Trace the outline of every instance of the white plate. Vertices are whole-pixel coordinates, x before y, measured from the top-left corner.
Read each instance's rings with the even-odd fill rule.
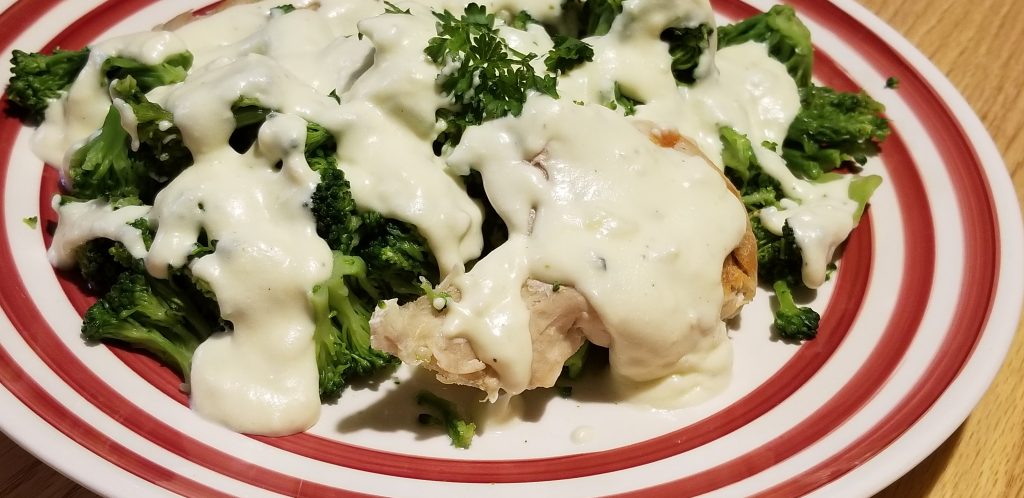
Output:
[[[670,412],[650,412],[577,393],[573,398],[532,399],[537,410],[525,422],[486,426],[469,451],[452,449],[444,436],[416,426],[411,405],[415,381],[349,390],[308,434],[276,439],[242,436],[201,420],[189,411],[174,375],[141,355],[82,344],[77,328],[88,298],[49,267],[44,254],[55,175],[27,149],[30,132],[13,119],[0,120],[0,234],[6,243],[0,246],[0,387],[0,428],[38,457],[92,489],[107,495],[318,495],[356,493],[429,496],[489,496],[630,494],[680,496],[707,493],[718,496],[818,494],[824,496],[867,496],[890,483],[931,452],[963,421],[995,374],[1014,334],[1024,291],[1021,218],[1004,164],[977,118],[938,70],[894,31],[852,1],[790,1],[811,27],[820,54],[814,75],[824,83],[847,90],[863,87],[887,105],[895,131],[867,172],[885,176],[868,215],[850,239],[837,278],[817,296],[815,307],[824,311],[820,337],[799,347],[769,341],[767,299],[762,296],[744,311],[741,329],[731,332],[735,347],[735,375],[727,392],[698,407]],[[0,17],[0,43],[6,61],[11,49],[77,48],[99,37],[144,29],[202,2],[24,0],[11,2]],[[713,3],[725,20],[745,17],[769,6],[763,1],[720,0]],[[29,229],[21,219],[40,215],[41,229]],[[899,90],[883,89],[889,75],[901,79]]]

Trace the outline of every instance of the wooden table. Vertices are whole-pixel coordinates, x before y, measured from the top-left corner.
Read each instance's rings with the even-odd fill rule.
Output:
[[[1018,53],[1024,44],[1024,7],[1016,0],[860,0],[905,35],[937,64],[952,80],[979,114],[996,141],[1011,173],[1018,196],[1024,197],[1024,107],[1024,66]],[[994,384],[974,413],[953,436],[932,455],[907,475],[876,496],[885,498],[908,497],[1015,497],[1024,496],[1024,335],[1019,333],[1007,360]],[[0,497],[88,497],[94,495],[60,475],[0,434]]]

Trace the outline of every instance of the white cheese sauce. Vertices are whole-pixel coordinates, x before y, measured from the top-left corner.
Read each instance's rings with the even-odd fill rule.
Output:
[[[96,132],[112,103],[100,71],[105,58],[119,54],[152,64],[188,49],[195,58],[185,82],[154,89],[147,97],[168,109],[195,161],[158,194],[153,205],[114,209],[99,200],[56,207],[61,219],[48,257],[60,269],[73,265],[75,248],[94,237],[121,241],[157,277],[185,264],[211,287],[231,328],[204,342],[194,354],[190,384],[192,407],[204,416],[242,432],[275,435],[299,432],[314,423],[320,411],[309,291],[331,274],[331,251],[318,236],[307,202],[319,179],[302,158],[306,121],[318,122],[337,137],[339,163],[360,206],[415,225],[464,298],[446,303],[445,335],[468,338],[478,355],[498,372],[508,393],[519,392],[529,383],[531,356],[528,313],[518,290],[528,277],[573,285],[589,299],[609,332],[589,339],[611,349],[612,368],[632,393],[650,392],[661,384],[677,398],[714,389],[728,378],[730,350],[719,315],[722,304],[721,264],[745,230],[745,210],[703,158],[658,147],[619,113],[600,107],[611,99],[616,85],[641,104],[635,118],[689,135],[712,161],[721,166],[718,127],[728,125],[749,136],[765,169],[780,180],[793,202],[763,214],[766,226],[778,232],[788,218],[805,255],[804,279],[812,286],[824,279],[824,267],[853,224],[847,179],[818,186],[792,177],[776,153],[758,145],[765,140],[780,142],[800,105],[794,82],[761,45],[748,44],[703,54],[694,86],[678,87],[670,72],[671,60],[659,34],[669,26],[714,25],[708,0],[627,0],[607,36],[590,38],[595,60],[559,77],[560,102],[533,94],[521,114],[470,128],[447,160],[433,155],[437,110],[451,102],[438,91],[439,69],[422,52],[436,32],[434,10],[462,11],[466,0],[398,1],[396,6],[410,14],[384,14],[385,3],[375,0],[328,0],[293,3],[301,9],[285,14],[270,11],[283,2],[273,0],[233,6],[170,31],[138,33],[94,44],[87,64],[66,94],[50,105],[32,146],[41,159],[65,169],[72,151]],[[553,41],[540,25],[516,31],[501,22],[523,9],[537,19],[555,21],[562,12],[559,0],[488,0],[480,2],[498,15],[498,31],[515,50],[538,54],[533,64],[539,72]],[[482,250],[481,209],[467,194],[459,176],[473,168],[482,172],[488,197],[510,228],[509,241],[465,271]],[[230,106],[244,95],[273,110],[250,151],[237,153],[227,143],[235,125]],[[157,230],[149,252],[129,221],[146,216]],[[138,147],[136,121],[129,105],[114,101],[134,148]],[[213,253],[189,260],[200,234],[218,242]]]
[[[650,381],[679,373],[695,360],[688,354],[726,342],[719,332],[722,303],[721,264],[738,244],[746,231],[746,210],[727,187],[718,171],[701,157],[658,146],[647,135],[609,109],[599,106],[582,106],[534,94],[518,118],[503,118],[469,129],[449,159],[453,167],[480,170],[490,200],[510,229],[509,241],[484,258],[466,274],[452,279],[465,298],[452,304],[443,330],[448,336],[468,337],[480,359],[498,371],[506,391],[516,393],[529,383],[531,367],[528,315],[519,290],[526,277],[573,286],[587,298],[609,333],[587,339],[609,348],[612,370],[636,382]]]
[[[133,257],[142,258],[148,253],[139,230],[128,225],[139,218],[147,218],[150,211],[150,206],[129,206],[116,209],[106,202],[99,200],[92,200],[84,202],[70,202],[61,206],[59,195],[52,199],[53,208],[58,215],[58,226],[48,251],[48,257],[50,264],[59,269],[69,269],[74,267],[76,250],[91,239],[104,238],[122,243]]]

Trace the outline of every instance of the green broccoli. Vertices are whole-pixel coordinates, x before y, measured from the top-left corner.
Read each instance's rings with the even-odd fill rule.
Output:
[[[328,166],[319,170],[321,179],[315,188],[311,198],[311,210],[316,221],[318,235],[326,241],[331,249],[340,251],[351,255],[359,241],[364,216],[359,212],[352,196],[349,183],[341,170],[333,166],[333,157],[328,162]]]
[[[863,92],[848,93],[812,84],[813,52],[809,30],[800,20],[791,6],[777,5],[766,12],[734,24],[720,27],[718,31],[719,48],[753,41],[766,43],[772,57],[783,63],[799,87],[801,103],[801,109],[788,130],[782,149],[782,155],[791,171],[804,178],[814,180],[845,163],[865,164],[867,157],[878,153],[880,144],[890,133],[888,122],[884,115],[884,106]]]
[[[793,231],[788,222],[783,227],[783,233],[780,237],[770,232],[762,225],[758,216],[754,215],[750,219],[758,245],[757,255],[758,263],[758,278],[763,282],[771,282],[780,304],[774,315],[774,327],[779,337],[788,340],[810,340],[816,336],[819,317],[818,313],[808,307],[795,307],[790,289],[791,285],[801,285],[803,258],[795,239]]]
[[[39,124],[43,119],[45,111],[51,101],[58,98],[68,89],[88,60],[90,50],[84,49],[73,51],[57,49],[50,54],[32,53],[16,50],[12,51],[12,76],[6,91],[7,97],[7,113],[31,124]]]
[[[105,59],[101,65],[101,72],[105,79],[103,83],[107,85],[110,81],[123,79],[130,76],[136,80],[142,93],[148,92],[154,88],[180,82],[185,79],[193,61],[193,56],[189,51],[170,55],[162,62],[154,65],[146,64],[131,58],[116,56]]]
[[[591,36],[602,36],[608,33],[614,20],[623,11],[623,0],[568,0],[563,3],[564,18],[577,21],[577,25],[569,30],[579,39]]]
[[[887,138],[890,133],[888,121],[882,114],[886,108],[865,93],[844,93],[825,87],[810,85],[800,90],[801,109],[790,126],[783,147],[783,156],[791,170],[804,178],[815,179],[847,162],[864,164],[869,156],[878,154],[879,144]]]
[[[316,322],[314,337],[321,399],[328,400],[336,397],[351,378],[367,376],[396,364],[398,359],[370,347],[370,330],[369,321],[375,301],[368,297],[367,268],[362,259],[335,251],[332,273],[329,279],[313,289],[311,299]]]
[[[754,152],[752,144],[746,136],[729,127],[721,127],[719,131],[721,141],[723,145],[722,155],[726,176],[740,192],[741,199],[749,211],[753,211],[764,207],[776,205],[783,196],[781,185],[776,179],[763,171]]]
[[[417,419],[420,424],[442,426],[446,431],[454,447],[465,449],[469,448],[476,431],[476,424],[467,420],[461,416],[453,403],[428,391],[420,391],[415,398],[418,405],[434,412],[435,413],[420,413]]]
[[[156,180],[150,175],[146,165],[131,156],[128,144],[130,139],[128,133],[122,128],[120,115],[115,106],[110,106],[99,133],[72,154],[70,161],[69,174],[71,182],[71,197],[78,199],[104,198],[116,207],[141,204],[143,198],[152,199],[158,188]]]
[[[382,217],[376,213],[364,213],[365,232],[362,237],[365,243],[360,246],[359,253],[366,261],[371,281],[385,296],[403,299],[418,297],[422,292],[420,277],[436,282],[440,279],[437,263],[424,238],[413,225]]]
[[[773,326],[779,338],[792,341],[810,340],[816,338],[820,318],[819,314],[809,307],[798,307],[795,303],[788,283],[784,280],[779,280],[774,283],[773,288],[780,305],[774,315]]]
[[[789,73],[800,87],[805,87],[811,84],[813,62],[813,50],[809,29],[800,21],[791,5],[776,5],[766,12],[746,19],[735,24],[718,27],[718,47],[723,48],[751,41],[760,42],[767,44],[770,55],[785,65]]]
[[[337,166],[334,137],[318,125],[312,124],[307,127],[306,158],[311,168],[319,172],[321,179],[315,188],[311,198],[310,207],[316,221],[318,235],[326,241],[331,249],[346,254],[359,256],[366,264],[375,295],[404,298],[416,297],[423,294],[419,284],[421,276],[436,282],[439,278],[437,263],[425,239],[413,225],[384,217],[378,212],[360,210],[352,196],[350,184]]]
[[[618,82],[614,82],[612,98],[606,103],[604,105],[610,109],[614,110],[621,108],[625,116],[630,116],[635,115],[637,106],[645,104],[644,102],[626,95],[623,93],[621,86]]]
[[[665,30],[660,34],[660,39],[668,44],[669,52],[672,58],[671,70],[673,75],[679,84],[690,85],[696,81],[695,72],[703,52],[710,47],[710,38],[714,31],[712,27],[702,24],[695,27],[672,27]]]
[[[575,379],[580,376],[587,359],[591,343],[585,339],[581,346],[564,363],[561,375],[562,377],[570,379]]]
[[[210,320],[208,312],[198,303],[192,299],[196,294],[187,290],[173,280],[164,280],[137,273],[126,272],[119,275],[109,291],[86,311],[82,327],[82,334],[88,340],[94,341],[113,342],[148,351],[188,380],[192,355],[197,346],[216,330],[216,322]]]
[[[169,182],[193,162],[192,154],[184,145],[180,131],[173,123],[173,115],[159,105],[149,101],[133,76],[126,76],[111,86],[111,95],[122,100],[130,106],[136,122],[136,134],[139,142],[137,149],[128,153],[148,167],[149,175],[162,183]]]

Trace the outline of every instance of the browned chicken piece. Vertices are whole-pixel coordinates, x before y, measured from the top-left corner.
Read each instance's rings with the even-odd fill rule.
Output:
[[[738,246],[726,258],[723,264],[722,277],[724,299],[721,317],[727,319],[734,317],[744,305],[753,298],[757,283],[757,249],[756,240],[748,220],[746,233]],[[656,129],[652,123],[637,122],[635,126],[647,132],[653,142],[661,147],[672,148],[693,155],[698,155],[704,158],[708,165],[721,173],[702,152],[697,145],[674,130]],[[722,178],[731,192],[739,199],[740,194],[733,184],[722,174]]]
[[[434,309],[430,298],[422,297],[415,301],[401,306],[389,305],[375,313],[371,325],[372,330],[371,343],[374,348],[390,353],[411,364],[419,364],[436,373],[438,380],[445,383],[467,385],[483,390],[493,399],[502,386],[494,369],[478,359],[471,345],[463,338],[445,339],[440,332],[445,315]],[[552,285],[535,280],[528,280],[520,290],[530,312],[530,328],[533,355],[532,374],[528,389],[552,386],[559,375],[565,361],[584,343],[584,332],[577,324],[595,323],[594,313],[583,296],[573,288],[562,286],[555,292]],[[439,290],[449,293],[454,301],[462,298],[457,287],[443,285]]]
[[[397,356],[404,362],[422,366],[434,372],[438,380],[444,383],[465,385],[484,390],[492,400],[502,386],[496,371],[478,358],[471,344],[464,338],[444,338],[440,330],[445,316],[433,308],[430,298],[422,297],[416,301],[400,306],[390,305],[375,313],[371,323],[373,347]],[[581,345],[586,337],[599,346],[609,346],[611,338],[596,313],[576,289],[563,285],[554,293],[552,285],[529,279],[521,290],[530,311],[530,328],[533,354],[532,375],[528,389],[553,386],[564,363]],[[757,281],[756,240],[748,223],[745,235],[734,251],[727,256],[722,266],[723,302],[721,317],[727,319],[735,316],[742,307],[753,298]],[[637,126],[647,133],[653,142],[661,146],[704,157],[695,144],[675,131],[662,131],[642,123]],[[456,302],[461,297],[458,289],[444,284],[439,290],[450,294]],[[723,180],[738,198],[739,193],[723,174]],[[534,166],[542,167],[543,157],[543,152],[533,162]],[[708,167],[717,169],[709,159]]]

